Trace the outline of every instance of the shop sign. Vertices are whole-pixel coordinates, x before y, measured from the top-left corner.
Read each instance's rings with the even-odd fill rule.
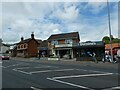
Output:
[[[84,46],[91,45],[98,45],[94,42],[89,42],[91,43],[80,43],[80,46]]]
[[[91,45],[89,46],[93,45],[91,46],[99,45],[103,45],[105,44],[101,41],[97,41],[99,42],[83,42],[78,45],[81,46],[88,46]]]

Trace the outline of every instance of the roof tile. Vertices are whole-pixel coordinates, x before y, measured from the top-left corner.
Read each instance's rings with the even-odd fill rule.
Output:
[[[51,35],[48,39],[49,41],[54,40],[65,39],[69,39],[67,38],[71,39],[69,38],[73,39],[74,38],[79,38],[79,33],[77,32],[70,32],[72,33],[67,33],[59,34],[55,34]]]

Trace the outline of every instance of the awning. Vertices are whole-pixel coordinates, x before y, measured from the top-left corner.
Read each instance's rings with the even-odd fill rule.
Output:
[[[71,48],[56,48],[53,50],[69,50],[73,48]]]

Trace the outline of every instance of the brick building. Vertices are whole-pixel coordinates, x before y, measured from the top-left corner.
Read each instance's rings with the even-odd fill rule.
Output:
[[[76,53],[73,48],[75,44],[79,44],[80,38],[79,37],[79,33],[77,32],[72,32],[70,33],[56,34],[51,35],[48,39],[48,43],[49,51],[50,55],[59,56],[61,57],[59,58],[71,58],[69,57],[74,58],[75,57],[75,53]]]
[[[17,56],[24,57],[36,57],[38,54],[38,48],[40,44],[40,41],[42,40],[37,40],[34,38],[34,34],[32,32],[31,36],[32,37],[24,40],[23,36],[22,38],[21,36],[21,40],[18,44],[17,42]]]
[[[117,54],[117,52],[120,48],[120,43],[112,43],[112,46],[113,54]],[[105,47],[106,52],[109,52],[110,54],[110,44],[106,44]]]

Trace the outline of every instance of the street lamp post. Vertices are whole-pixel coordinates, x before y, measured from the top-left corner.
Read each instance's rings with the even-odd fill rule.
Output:
[[[107,4],[108,12],[108,17],[109,27],[109,31],[110,41],[110,45],[111,57],[113,63],[113,54],[112,49],[112,45],[111,32],[111,26],[110,17],[110,13],[109,4],[108,0],[107,0]]]

